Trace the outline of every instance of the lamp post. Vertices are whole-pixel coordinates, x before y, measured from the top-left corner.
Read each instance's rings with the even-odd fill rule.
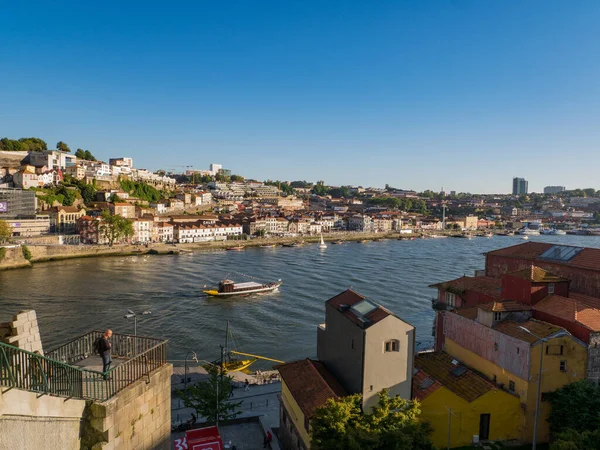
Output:
[[[535,415],[534,420],[534,428],[533,437],[532,450],[536,450],[537,438],[537,429],[539,414],[539,407],[541,392],[542,371],[543,365],[543,358],[544,344],[548,340],[539,336],[522,326],[517,327],[527,333],[533,336],[541,341],[540,358],[538,380]]]
[[[187,370],[188,366],[187,365],[190,354],[192,355],[192,360],[193,360],[197,363],[198,363],[197,354],[193,351],[189,351],[186,355],[185,361],[184,376],[184,389],[186,392],[187,388],[187,381],[188,379],[187,374]]]
[[[137,315],[131,310],[127,310],[128,315],[127,313],[124,317],[124,318],[129,319],[133,318],[134,320],[134,336],[138,335],[137,334]],[[141,315],[148,315],[152,313],[152,312],[148,310],[141,312]]]

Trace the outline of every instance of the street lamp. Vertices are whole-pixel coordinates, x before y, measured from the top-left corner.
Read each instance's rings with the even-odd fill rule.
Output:
[[[137,315],[131,310],[127,310],[128,315],[127,313],[124,317],[124,318],[129,319],[133,318],[134,320],[134,336],[137,335]],[[141,312],[141,315],[148,315],[152,313],[152,312],[148,310]]]
[[[193,360],[197,363],[199,362],[196,353],[193,351],[189,351],[186,355],[185,361],[184,378],[184,390],[187,390],[187,379],[188,381],[187,372],[187,366],[188,358],[192,353],[192,360]]]
[[[537,438],[537,428],[539,413],[539,407],[541,392],[542,371],[543,363],[543,358],[544,344],[548,340],[539,336],[535,334],[523,326],[519,326],[518,328],[540,340],[542,344],[540,351],[540,359],[538,381],[536,404],[535,416],[534,421],[534,428],[533,437],[532,450],[536,450]]]

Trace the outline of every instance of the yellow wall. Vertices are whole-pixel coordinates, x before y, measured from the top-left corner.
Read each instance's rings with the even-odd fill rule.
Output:
[[[520,409],[521,417],[520,423],[521,439],[526,442],[532,442],[533,435],[540,353],[541,345],[538,344],[531,348],[530,361],[530,380],[524,380],[461,346],[446,337],[445,342],[445,351],[466,365],[475,369],[492,380],[495,375],[498,383],[503,383],[508,390],[510,380],[515,383],[515,393],[520,397],[520,401],[525,407]],[[561,387],[584,378],[587,364],[587,348],[570,336],[564,336],[550,339],[547,345],[554,346],[563,345],[563,355],[543,355],[542,393],[552,392]],[[550,439],[547,418],[550,408],[549,402],[540,402],[540,413],[538,421],[538,442],[546,442]],[[560,360],[567,360],[567,372],[560,372]]]
[[[519,438],[519,398],[501,390],[492,390],[470,403],[455,394],[444,387],[440,387],[422,401],[421,406],[422,413],[421,419],[430,423],[433,428],[432,440],[435,446],[441,448],[446,448],[448,440],[448,408],[452,409],[450,432],[450,447],[457,447],[470,445],[474,435],[479,435],[479,428],[480,414],[490,414],[490,425],[489,440],[506,440]]]
[[[286,385],[285,381],[282,380],[281,400],[282,400],[285,407],[289,414],[290,418],[299,434],[306,448],[310,450],[310,436],[305,427],[305,416]],[[280,426],[284,426],[283,422]]]

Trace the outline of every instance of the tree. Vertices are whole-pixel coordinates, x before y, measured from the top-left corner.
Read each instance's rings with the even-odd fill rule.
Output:
[[[66,143],[62,141],[59,141],[56,145],[57,150],[65,152],[70,152],[70,149]]]
[[[559,433],[570,429],[578,432],[591,431],[597,430],[600,426],[600,387],[588,380],[583,380],[567,385],[566,385],[549,395],[549,400],[552,406],[548,419],[551,432],[555,433]]]
[[[12,234],[11,228],[10,227],[6,221],[0,220],[0,243],[6,242],[7,241],[11,238]]]
[[[550,450],[579,450],[583,449],[590,450],[600,450],[600,429],[589,431],[579,432],[572,429],[568,429],[554,436],[554,441],[550,446]]]
[[[379,401],[370,413],[364,414],[361,409],[362,397],[358,394],[348,396],[338,400],[329,399],[323,407],[318,408],[311,421],[312,433],[311,447],[317,450],[351,450],[365,448],[376,450],[385,450],[389,449],[400,450],[429,450],[434,448],[430,438],[432,430],[428,424],[420,421],[420,409],[417,401],[408,401],[398,397],[390,397],[387,390],[382,390],[379,394]]]
[[[38,151],[47,150],[47,146],[46,142],[41,139],[33,137],[29,138],[21,138],[18,140],[13,140],[5,137],[5,138],[0,139],[0,150],[11,151]]]
[[[85,159],[85,151],[83,149],[79,148],[78,148],[75,153],[75,156],[79,159]]]
[[[77,198],[78,196],[77,191],[71,188],[69,188],[63,185],[56,191],[57,195],[61,195],[63,198],[62,202],[61,202],[63,206],[72,206]]]
[[[230,178],[230,181],[233,182],[244,182],[245,178],[244,177],[240,175],[232,174]]]
[[[95,200],[96,198],[96,191],[95,187],[91,184],[83,184],[85,185],[79,187],[82,198],[85,204],[87,204]]]
[[[130,237],[134,235],[133,224],[130,220],[118,215],[111,215],[109,210],[103,210],[100,216],[102,220],[100,225],[99,230],[107,241],[110,246],[112,246],[121,239]]]
[[[187,391],[180,391],[179,394],[183,401],[185,406],[189,408],[194,408],[197,414],[205,418],[208,424],[212,425],[219,421],[232,419],[241,414],[241,411],[236,411],[241,407],[242,402],[229,401],[233,378],[231,376],[220,374],[216,367],[211,365],[206,368],[209,378],[199,382],[189,387]]]
[[[85,150],[84,155],[84,159],[90,161],[96,161],[96,159],[93,155],[89,150]]]
[[[324,181],[319,181],[313,186],[312,191],[312,193],[319,196],[323,196],[327,194],[329,191],[329,187],[324,185]]]

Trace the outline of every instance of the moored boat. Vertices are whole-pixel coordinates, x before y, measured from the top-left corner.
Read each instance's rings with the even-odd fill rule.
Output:
[[[344,241],[342,240],[337,240],[330,242],[333,244],[340,245],[344,243]]]
[[[225,279],[221,281],[216,289],[203,290],[203,293],[212,296],[222,296],[245,295],[256,293],[269,292],[278,290],[282,283],[281,279],[276,282],[267,283],[249,282],[235,283],[234,281]]]
[[[276,247],[276,244],[264,244],[259,247],[263,248],[271,248]]]
[[[229,247],[225,250],[232,251],[240,251],[244,249],[244,246],[240,245],[232,247]]]

